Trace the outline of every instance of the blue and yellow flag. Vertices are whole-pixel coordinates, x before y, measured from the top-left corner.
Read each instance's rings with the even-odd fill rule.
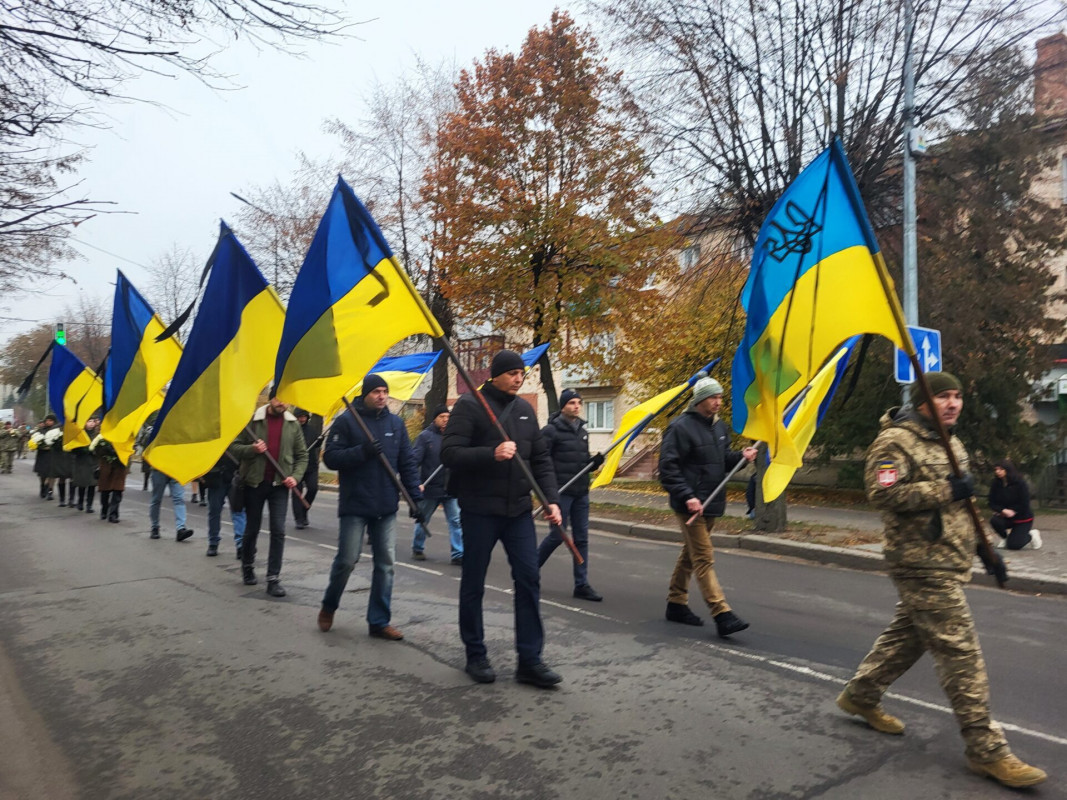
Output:
[[[157,419],[145,455],[150,464],[183,484],[208,472],[246,425],[256,409],[257,396],[271,380],[285,313],[281,301],[229,228],[223,222],[204,293],[189,338]]]
[[[433,368],[443,351],[439,351],[381,358],[369,371],[382,377],[388,385],[390,398],[403,402],[410,400],[420,383]],[[345,397],[360,396],[363,381],[362,377],[359,382],[346,393]],[[344,409],[343,400],[339,399],[326,418],[330,419]]]
[[[789,403],[810,383],[819,369],[846,339],[860,333],[881,334],[903,349],[903,315],[840,142],[836,140],[797,177],[774,206],[757,237],[750,274],[741,299],[747,315],[746,329],[733,363],[733,429],[754,440],[767,442],[772,459],[797,469],[802,464],[800,452],[782,422]]]
[[[816,374],[814,378],[789,409],[784,420],[786,429],[795,447],[802,457],[810,443],[818,426],[826,414],[835,392],[845,373],[853,347],[861,337],[857,335],[849,339]],[[764,502],[768,503],[774,500],[786,489],[798,467],[784,464],[773,458],[764,474],[762,485]]]
[[[542,355],[546,352],[551,343],[543,343],[521,354],[521,358],[526,368],[527,372],[536,366]]]
[[[636,438],[671,402],[680,397],[692,387],[702,374],[708,373],[721,359],[717,358],[703,367],[685,382],[663,392],[629,410],[623,417],[619,425],[617,437],[608,448],[604,463],[600,471],[589,488],[596,488],[610,484],[614,478],[624,452]]]
[[[66,347],[57,343],[52,349],[52,358],[48,379],[48,392],[50,405],[63,431],[63,450],[89,446],[91,441],[84,429],[85,423],[102,406],[102,383],[94,371],[88,367]]]
[[[181,345],[173,338],[156,343],[156,337],[164,331],[164,326],[151,307],[119,270],[116,285],[111,331],[111,346],[104,373],[104,414],[99,434],[112,445],[123,464],[128,464],[138,432],[151,413],[162,406],[164,388],[173,375],[181,355]]]
[[[292,290],[276,364],[276,394],[281,400],[326,416],[344,394],[368,372],[393,344],[413,334],[444,335],[442,330],[385,241],[375,221],[340,177]]]

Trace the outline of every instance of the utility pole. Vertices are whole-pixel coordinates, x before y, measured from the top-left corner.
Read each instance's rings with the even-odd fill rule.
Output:
[[[903,250],[904,312],[907,324],[919,325],[918,305],[917,261],[916,163],[912,148],[915,129],[915,82],[913,48],[915,20],[913,0],[903,0],[905,20],[904,96],[902,140],[903,140]],[[902,390],[905,405],[909,398],[909,391],[906,385]]]

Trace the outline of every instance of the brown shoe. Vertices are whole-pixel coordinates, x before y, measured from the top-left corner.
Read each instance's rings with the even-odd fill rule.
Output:
[[[1047,774],[1042,770],[1025,763],[1015,756],[1011,755],[999,760],[986,763],[969,760],[968,765],[971,770],[977,774],[989,777],[1008,787],[1017,788],[1033,786],[1047,780]]]
[[[321,632],[327,632],[331,629],[335,612],[326,610],[324,608],[320,610],[318,617],[318,626]]]
[[[898,735],[903,734],[905,726],[902,721],[888,714],[880,704],[873,707],[866,707],[857,705],[845,689],[837,698],[836,703],[840,709],[850,714],[862,717],[870,727],[878,731],[889,734]]]
[[[401,640],[404,638],[400,630],[391,625],[376,627],[371,627],[368,634],[373,637],[394,641]]]

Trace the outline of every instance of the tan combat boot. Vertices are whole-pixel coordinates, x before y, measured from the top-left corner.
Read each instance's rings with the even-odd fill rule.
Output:
[[[870,727],[878,731],[889,734],[899,735],[904,732],[905,726],[902,721],[888,714],[880,704],[873,707],[864,707],[857,705],[845,689],[838,697],[836,701],[838,707],[847,713],[862,717]]]
[[[1047,774],[1042,770],[1022,762],[1018,757],[1011,755],[999,760],[985,763],[969,760],[968,764],[970,769],[977,774],[989,777],[1008,787],[1016,788],[1033,786],[1047,780]]]

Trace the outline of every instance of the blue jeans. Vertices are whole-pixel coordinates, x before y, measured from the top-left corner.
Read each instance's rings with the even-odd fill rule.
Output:
[[[532,515],[528,513],[515,517],[478,514],[463,511],[461,515],[464,539],[464,555],[459,600],[459,626],[468,661],[485,657],[487,653],[484,643],[483,604],[486,574],[496,542],[502,542],[510,564],[514,586],[515,633],[519,664],[525,666],[540,662],[544,638],[543,627],[539,612],[540,590],[536,536]]]
[[[229,485],[207,487],[208,517],[208,534],[209,544],[217,546],[221,540],[221,512],[229,492]],[[234,546],[241,547],[246,523],[245,511],[235,512],[231,510],[231,516],[234,533]]]
[[[561,495],[562,525],[564,529],[569,525],[574,542],[584,562],[580,565],[572,556],[574,584],[575,588],[588,585],[588,525],[590,504],[588,493],[580,496]],[[538,548],[538,566],[543,566],[555,549],[564,542],[558,528],[553,528]]]
[[[459,502],[453,497],[429,498],[424,497],[420,504],[420,512],[424,520],[428,522],[439,505],[443,506],[449,530],[451,555],[452,560],[463,558],[463,533],[460,518]],[[426,530],[421,523],[416,523],[412,547],[413,551],[420,552],[424,550],[426,538]]]
[[[394,577],[396,535],[395,530],[396,514],[383,517],[371,518],[349,515],[339,516],[339,529],[338,550],[331,567],[329,581],[322,603],[323,609],[332,612],[338,608],[344,590],[350,575],[359,559],[365,530],[372,548],[373,572],[367,611],[367,622],[372,629],[387,626],[391,619],[391,599]]]
[[[164,492],[169,487],[175,518],[176,530],[183,530],[186,525],[186,509],[183,485],[158,470],[152,470],[151,477],[152,488],[149,513],[152,528],[159,528],[160,518],[160,508]]]

